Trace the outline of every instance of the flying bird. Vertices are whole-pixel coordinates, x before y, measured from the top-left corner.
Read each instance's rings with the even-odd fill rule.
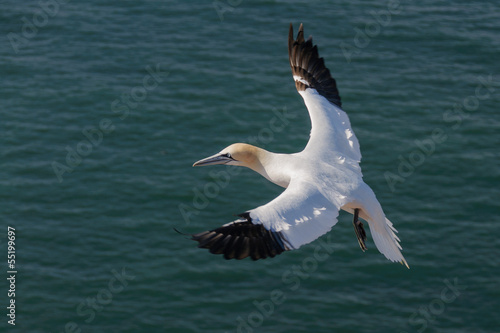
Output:
[[[310,37],[305,41],[302,23],[294,40],[292,23],[289,30],[288,51],[290,64],[297,91],[302,96],[309,113],[312,127],[307,145],[301,152],[292,154],[275,153],[244,143],[232,144],[214,155],[196,162],[192,166],[223,165],[243,166],[253,170],[272,182],[286,189],[278,197],[266,204],[238,215],[239,219],[215,229],[190,235],[198,243],[198,247],[208,249],[211,253],[224,255],[225,259],[241,259],[250,257],[255,260],[273,257],[285,251],[295,250],[328,232],[337,222],[339,210],[343,210],[354,215],[353,222],[356,238],[362,250],[366,250],[366,235],[361,218],[367,222],[376,247],[390,261],[399,262],[409,267],[401,252],[401,247],[394,226],[387,218],[373,191],[363,180],[360,165],[361,155],[358,141],[351,127],[348,116],[343,110],[336,82],[325,65]]]

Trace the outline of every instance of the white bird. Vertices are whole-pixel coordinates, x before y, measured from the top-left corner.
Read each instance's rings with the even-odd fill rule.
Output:
[[[409,267],[401,252],[401,247],[394,226],[386,217],[372,189],[363,181],[360,166],[361,155],[358,141],[351,127],[348,115],[341,109],[341,101],[335,81],[331,76],[310,37],[305,41],[302,23],[295,41],[293,37],[293,27],[291,23],[289,32],[288,45],[289,58],[295,85],[309,112],[312,125],[309,142],[301,152],[293,154],[277,154],[245,143],[235,143],[214,155],[196,162],[193,166],[200,166],[220,164],[249,167],[270,181],[286,189],[283,193],[268,203],[239,215],[239,219],[216,229],[191,235],[199,243],[198,247],[208,249],[213,254],[223,254],[226,259],[242,259],[249,256],[254,260],[275,256],[285,251],[297,249],[330,231],[337,221],[340,208],[354,215],[353,224],[360,247],[364,252],[366,236],[360,217],[367,221],[376,247],[390,261],[399,262]]]

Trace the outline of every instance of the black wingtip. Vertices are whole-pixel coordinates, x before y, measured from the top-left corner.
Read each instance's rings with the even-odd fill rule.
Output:
[[[303,25],[301,22],[297,36],[297,39],[296,39],[298,43],[303,43],[304,41],[304,32]]]
[[[296,39],[293,38],[293,26],[290,27],[288,42],[288,49],[289,59],[293,75],[299,77],[301,80],[295,80],[296,87],[298,91],[303,91],[309,88],[314,89],[329,101],[337,106],[341,107],[341,99],[337,87],[335,79],[331,75],[329,69],[325,66],[323,58],[318,56],[317,46],[313,45],[312,36],[305,41],[304,36],[303,24],[301,23]]]
[[[283,252],[290,249],[286,244],[286,240],[282,237],[281,233],[268,230],[261,224],[252,224],[249,212],[247,212],[239,215],[247,221],[237,221],[213,230],[206,231],[191,235],[191,239],[197,241],[199,248],[205,248],[214,254],[223,254],[225,259],[235,259],[240,260],[250,256],[252,260],[263,259],[281,254]]]
[[[189,236],[192,237],[192,236],[191,234],[187,234],[178,230],[177,228],[173,227],[173,230],[180,234],[185,236]]]
[[[184,233],[184,232],[177,230],[177,228],[171,228],[173,229],[179,234],[185,236],[187,236],[186,239],[193,239],[193,235]],[[187,238],[188,237],[190,238]]]

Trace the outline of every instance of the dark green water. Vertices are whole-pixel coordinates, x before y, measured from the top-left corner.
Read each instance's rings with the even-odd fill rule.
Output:
[[[500,332],[499,236],[500,130],[500,6],[495,2],[409,1],[392,2],[342,1],[207,1],[199,2],[147,1],[42,2],[0,1],[0,131],[1,236],[0,257],[4,261],[0,296],[2,332],[456,332]],[[344,106],[361,145],[364,180],[374,189],[386,213],[398,229],[410,270],[386,260],[376,249],[369,234],[368,252],[361,253],[352,230],[351,216],[342,213],[333,231],[310,245],[265,261],[226,261],[199,248],[171,228],[192,232],[215,228],[234,219],[233,215],[266,203],[282,191],[253,172],[225,167],[190,168],[194,161],[213,154],[232,142],[249,142],[272,151],[288,153],[300,151],[306,143],[310,127],[307,112],[291,78],[286,47],[289,22],[304,23],[306,35],[312,34],[339,87]],[[7,226],[16,228],[16,326],[8,323]],[[282,131],[271,131],[270,122],[277,117],[283,123]],[[313,256],[319,244],[326,244],[321,257]]]

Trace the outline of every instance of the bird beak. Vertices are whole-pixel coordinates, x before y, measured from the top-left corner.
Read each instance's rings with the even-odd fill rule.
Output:
[[[198,161],[193,164],[193,168],[195,166],[217,165],[218,164],[226,164],[229,162],[233,161],[233,159],[221,154],[216,154],[214,155]]]

